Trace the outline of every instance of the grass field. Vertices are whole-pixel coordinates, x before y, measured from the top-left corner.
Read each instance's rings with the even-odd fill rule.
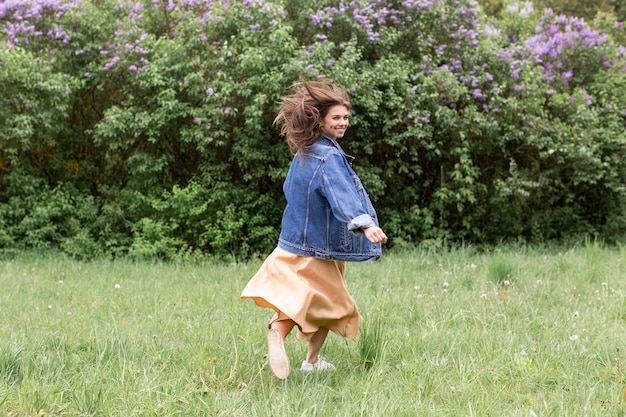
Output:
[[[347,283],[362,312],[363,322],[358,339],[349,341],[330,335],[322,354],[338,367],[336,372],[302,375],[298,369],[307,347],[292,334],[285,343],[295,369],[286,381],[275,380],[266,364],[265,326],[272,313],[239,298],[239,294],[262,260],[230,265],[215,263],[174,264],[137,262],[127,260],[80,262],[60,256],[26,254],[0,262],[0,414],[10,416],[517,416],[626,416],[626,248],[608,248],[592,243],[565,250],[535,250],[508,247],[488,251],[469,248],[450,251],[393,251],[377,263],[348,264]]]

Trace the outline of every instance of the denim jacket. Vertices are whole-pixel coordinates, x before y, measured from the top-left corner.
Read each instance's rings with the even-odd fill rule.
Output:
[[[297,153],[291,164],[283,189],[287,202],[282,221],[282,227],[278,243],[279,247],[297,255],[314,257],[329,260],[360,261],[379,260],[381,253],[381,246],[372,244],[365,236],[361,227],[379,226],[377,216],[369,197],[352,167],[354,157],[347,155],[336,141],[324,134],[302,158]]]

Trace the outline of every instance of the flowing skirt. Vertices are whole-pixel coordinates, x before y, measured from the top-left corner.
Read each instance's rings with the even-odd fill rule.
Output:
[[[296,255],[277,247],[266,259],[260,269],[251,279],[243,290],[241,298],[245,299],[252,298],[258,306],[273,309],[275,313],[268,326],[274,321],[291,319],[298,325],[298,339],[308,341],[320,327],[324,327],[341,336],[352,339],[356,337],[359,325],[359,312],[355,302],[348,292],[344,277],[346,263],[342,261],[332,261]]]

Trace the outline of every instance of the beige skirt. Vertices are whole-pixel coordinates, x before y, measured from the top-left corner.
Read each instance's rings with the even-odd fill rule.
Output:
[[[241,298],[245,299],[252,298],[258,306],[273,309],[275,313],[268,326],[274,321],[291,319],[298,325],[298,338],[307,342],[320,327],[324,327],[341,336],[352,339],[356,337],[359,325],[359,312],[355,302],[348,292],[344,277],[346,263],[342,261],[332,261],[296,255],[277,247],[267,258],[259,270],[251,279],[243,290]]]

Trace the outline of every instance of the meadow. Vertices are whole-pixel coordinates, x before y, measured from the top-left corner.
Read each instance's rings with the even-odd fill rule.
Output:
[[[364,317],[358,338],[348,341],[331,334],[321,353],[338,367],[335,372],[302,375],[298,369],[307,347],[292,334],[285,343],[294,369],[286,381],[274,379],[266,363],[265,326],[272,313],[238,297],[243,287],[263,259],[237,263],[210,261],[185,264],[121,260],[80,261],[61,255],[25,253],[0,262],[0,414],[10,416],[475,416],[626,416],[626,301],[626,247],[608,248],[593,242],[569,248],[535,249],[524,247],[392,250],[378,263],[348,264],[347,284]]]

